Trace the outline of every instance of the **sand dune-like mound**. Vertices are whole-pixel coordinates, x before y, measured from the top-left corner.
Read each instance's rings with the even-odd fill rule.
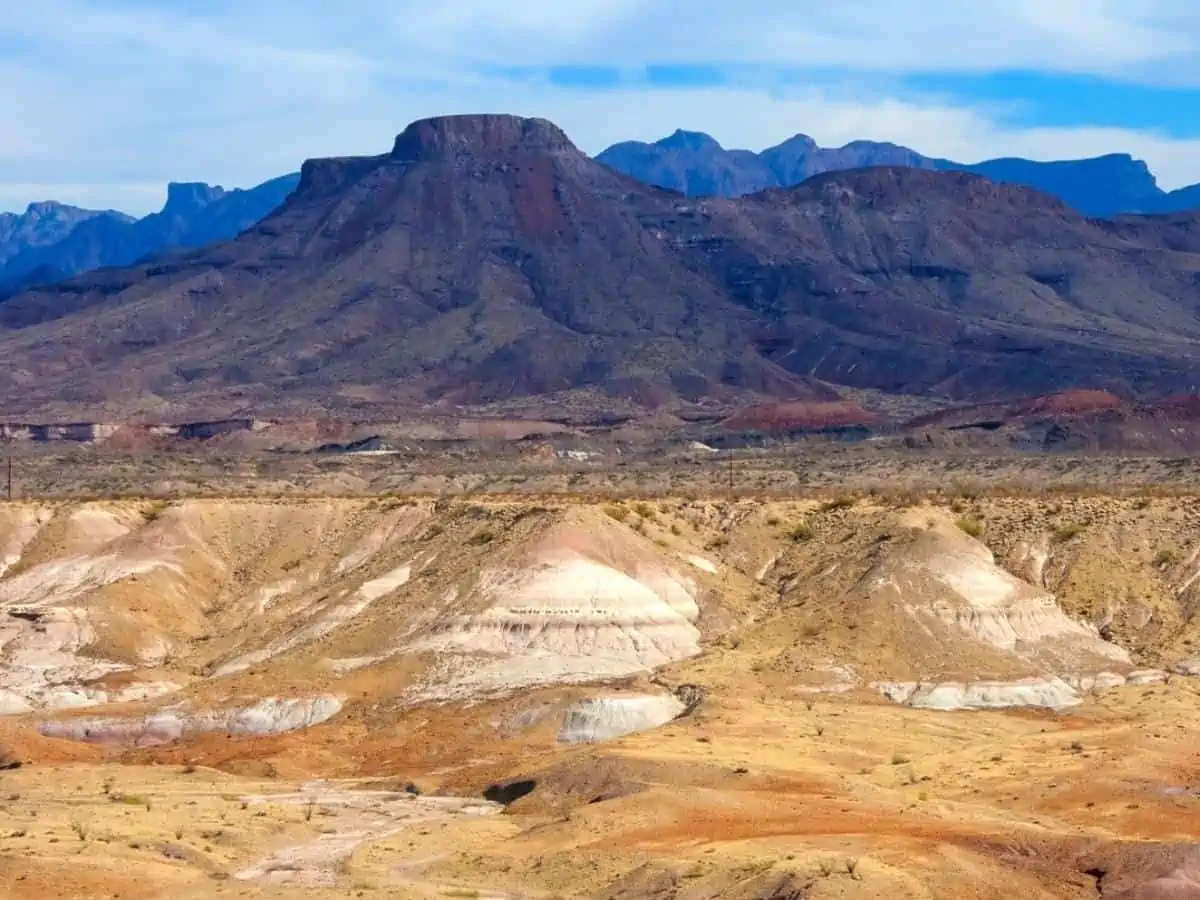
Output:
[[[652,545],[622,525],[591,511],[571,513],[545,530],[498,566],[486,566],[465,594],[446,597],[451,611],[407,649],[439,655],[438,681],[424,688],[421,696],[443,698],[466,692],[486,692],[536,684],[592,680],[640,673],[698,654],[701,634],[694,623],[699,613],[696,583]]]
[[[813,594],[809,629],[835,631],[849,622],[854,635],[831,646],[826,664],[839,671],[853,670],[891,700],[942,709],[1024,706],[1064,707],[1078,702],[1080,690],[1094,686],[1099,675],[1122,684],[1133,668],[1128,652],[1102,638],[1095,625],[1070,617],[1052,594],[1017,577],[997,564],[993,552],[944,511],[920,507],[884,519],[875,540],[861,541],[858,552],[836,562],[814,579],[827,585],[793,584]]]
[[[1135,659],[1101,624],[1125,625],[1149,593],[1133,594],[1136,572],[1128,570],[1129,596],[1101,609],[1079,602],[1076,571],[1118,558],[1084,536],[1065,543],[1040,526],[983,535],[945,508],[830,508],[801,504],[765,511],[752,504],[639,504],[419,503],[392,500],[211,501],[12,506],[0,521],[7,570],[0,577],[0,714],[71,718],[72,710],[121,705],[97,717],[123,720],[99,731],[181,738],[229,727],[226,723],[264,697],[298,703],[321,697],[384,698],[398,708],[475,701],[571,685],[631,683],[748,640],[789,671],[794,692],[869,690],[898,702],[937,709],[1072,706],[1085,694],[1127,684],[1152,684],[1195,669],[1187,622],[1197,565],[1191,554],[1157,565],[1165,598],[1152,608],[1157,646],[1168,627],[1179,649]],[[671,721],[675,704],[629,699],[655,696],[640,683],[628,695],[597,691],[557,726],[567,742],[600,740]],[[802,515],[815,524],[788,525]]]
[[[176,504],[86,504],[73,507],[15,510],[0,526],[8,570],[0,580],[0,714],[18,714],[132,703],[136,706],[90,720],[67,718],[47,734],[148,745],[211,731],[274,733],[292,728],[288,723],[240,728],[253,703],[229,698],[270,695],[292,705],[386,677],[405,704],[462,699],[540,687],[628,678],[699,654],[701,584],[718,570],[691,542],[669,550],[596,508],[538,509],[468,506],[435,512],[431,504],[359,501],[316,501],[296,503],[187,501]],[[607,713],[575,730],[607,735],[642,727],[623,712]]]

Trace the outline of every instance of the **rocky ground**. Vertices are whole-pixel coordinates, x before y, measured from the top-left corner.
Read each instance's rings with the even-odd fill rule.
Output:
[[[1187,493],[1130,489],[1127,495],[1061,490],[1043,499],[1020,492],[832,493],[791,500],[741,497],[537,495],[29,500],[0,507],[0,750],[0,895],[8,897],[237,897],[776,898],[1186,898],[1200,895],[1200,743],[1191,724],[1200,710],[1200,508]]]

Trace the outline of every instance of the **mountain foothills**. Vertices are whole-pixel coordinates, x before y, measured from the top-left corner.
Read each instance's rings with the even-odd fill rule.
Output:
[[[308,161],[296,189],[281,208],[231,242],[29,291],[0,304],[0,397],[11,413],[61,416],[84,407],[124,415],[226,414],[281,409],[380,415],[429,405],[475,406],[528,398],[601,408],[725,403],[752,397],[836,399],[830,384],[892,393],[982,400],[1085,385],[1127,396],[1193,393],[1200,356],[1198,215],[1090,221],[1049,195],[962,172],[890,167],[824,173],[798,186],[741,197],[693,200],[628,178],[580,152],[557,127],[543,120],[483,115],[416,121],[383,156]]]
[[[655,143],[627,142],[616,144],[597,156],[598,161],[640,180],[694,196],[738,196],[770,188],[793,186],[817,174],[861,167],[900,166],[936,171],[967,171],[997,182],[1025,185],[1056,196],[1087,216],[1106,217],[1126,213],[1167,213],[1200,207],[1200,184],[1169,192],[1162,191],[1145,163],[1126,154],[1113,154],[1090,159],[1041,162],[1016,158],[996,159],[970,165],[921,155],[913,150],[890,143],[856,141],[839,148],[820,148],[812,138],[801,134],[758,154],[745,150],[728,150],[707,134],[679,130]]]
[[[286,175],[248,190],[227,190],[201,183],[171,183],[163,210],[138,220],[114,211],[96,212],[51,202],[31,204],[23,215],[0,214],[0,297],[31,285],[51,283],[97,268],[129,265],[150,255],[231,239],[278,207],[299,181],[297,175]]]

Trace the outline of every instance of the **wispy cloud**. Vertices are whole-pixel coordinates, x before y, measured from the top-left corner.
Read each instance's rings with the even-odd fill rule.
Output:
[[[0,206],[49,197],[142,211],[157,203],[166,180],[201,179],[245,186],[295,168],[309,156],[379,152],[408,121],[425,115],[492,110],[555,118],[589,152],[625,138],[655,139],[679,126],[707,130],[728,144],[759,149],[801,130],[830,145],[862,137],[906,142],[923,152],[967,160],[1014,153],[1044,158],[1126,151],[1146,158],[1169,187],[1200,180],[1200,145],[1180,126],[1183,116],[1168,100],[1151,116],[1137,91],[1174,87],[1180,103],[1200,105],[1200,6],[1189,0],[846,0],[830,3],[639,0],[344,0],[336,5],[320,0],[41,0],[0,21],[0,118]],[[1111,89],[1105,115],[1083,116],[1069,98],[1043,89],[1050,76],[1094,79]],[[1021,70],[1026,98],[980,80]],[[1143,111],[1122,116],[1120,104]]]

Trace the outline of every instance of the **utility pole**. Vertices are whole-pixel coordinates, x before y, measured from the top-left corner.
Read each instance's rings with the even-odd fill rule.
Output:
[[[12,441],[11,436],[6,436],[5,442],[6,450],[6,491],[7,501],[11,503],[13,499],[13,470],[12,447]]]

